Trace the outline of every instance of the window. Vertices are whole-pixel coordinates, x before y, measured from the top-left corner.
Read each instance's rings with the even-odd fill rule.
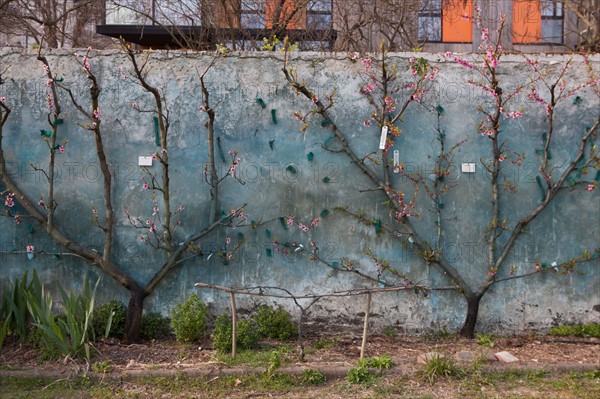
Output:
[[[240,24],[241,28],[254,29],[260,29],[265,27],[265,14],[266,0],[242,0],[241,3]]]
[[[518,44],[543,43],[563,43],[563,30],[564,20],[563,5],[561,1],[551,0],[515,0],[513,3],[513,43]]]
[[[431,42],[464,43],[468,43],[472,42],[472,24],[473,0],[421,0],[421,5],[418,17],[418,40]]]
[[[441,0],[422,0],[418,18],[418,38],[420,41],[437,42],[441,42]]]
[[[176,25],[198,25],[200,22],[200,16],[198,10],[198,0],[185,0],[181,1],[167,0],[147,0],[143,1],[127,0],[119,0],[115,1],[106,2],[106,24],[111,25]]]
[[[307,5],[307,19],[306,26],[307,30],[328,30],[332,28],[332,0],[310,0]]]
[[[106,18],[105,23],[109,25],[136,25],[151,24],[147,17],[144,17],[152,14],[152,1],[144,1],[142,2],[130,0],[121,0],[117,2],[106,2]]]
[[[158,24],[183,26],[188,25],[200,25],[200,17],[196,0],[185,0],[181,1],[167,0],[154,0],[154,15]]]

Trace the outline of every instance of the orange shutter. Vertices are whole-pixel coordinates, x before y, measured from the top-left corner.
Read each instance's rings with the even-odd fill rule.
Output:
[[[513,29],[513,43],[519,44],[530,43],[536,43],[540,41],[541,35],[541,0],[515,0],[513,3],[513,19],[512,23]]]
[[[296,0],[266,0],[266,27],[270,29],[273,28],[273,24],[277,19],[281,23],[284,21],[289,20],[286,25],[285,29],[301,29],[305,28],[306,11],[304,7],[294,12],[296,5]],[[278,7],[280,8],[279,17],[277,18]],[[301,7],[300,3],[297,7]],[[293,12],[294,14],[290,19]]]
[[[473,0],[443,0],[442,7],[442,42],[472,42],[473,6]]]

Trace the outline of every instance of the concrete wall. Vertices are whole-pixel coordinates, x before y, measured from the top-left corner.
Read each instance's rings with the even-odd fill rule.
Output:
[[[216,130],[224,151],[238,148],[242,161],[237,174],[246,184],[227,181],[221,191],[224,211],[248,202],[246,212],[257,222],[292,214],[306,225],[315,217],[322,219],[319,227],[305,234],[295,227],[284,232],[278,221],[257,229],[224,230],[200,243],[206,250],[243,231],[247,242],[233,261],[225,265],[216,256],[191,259],[170,275],[147,301],[147,310],[165,312],[194,291],[193,283],[202,282],[233,286],[265,285],[283,287],[295,293],[317,293],[372,286],[370,281],[311,262],[303,254],[266,256],[272,240],[298,242],[308,247],[310,239],[319,242],[322,257],[332,262],[347,256],[364,272],[375,275],[375,265],[364,252],[370,248],[415,281],[427,286],[448,286],[450,282],[399,242],[332,210],[336,206],[347,206],[388,221],[388,213],[381,194],[370,190],[373,185],[342,155],[324,151],[322,145],[331,134],[314,119],[304,134],[291,112],[308,112],[311,104],[293,94],[283,79],[280,54],[241,53],[219,60],[205,77],[217,115]],[[451,177],[457,186],[445,196],[443,249],[448,259],[476,286],[487,274],[483,233],[491,215],[489,178],[478,162],[491,156],[490,142],[477,133],[478,105],[485,101],[480,91],[465,82],[476,75],[436,54],[420,54],[440,67],[440,75],[425,103],[446,108],[441,123],[450,145],[470,139],[456,151]],[[143,191],[137,157],[156,152],[152,115],[135,111],[129,105],[135,101],[141,109],[151,107],[150,98],[131,78],[123,79],[117,68],[131,69],[120,52],[93,52],[91,64],[102,85],[101,105],[104,138],[113,175],[117,226],[114,260],[144,285],[160,267],[165,255],[146,246],[124,216],[125,208],[145,219],[153,211],[149,192]],[[207,224],[210,193],[202,175],[207,157],[205,115],[198,110],[201,102],[198,73],[211,62],[211,54],[152,53],[150,81],[163,86],[170,110],[171,127],[170,144],[172,203],[186,205],[178,241]],[[505,332],[545,328],[555,322],[598,322],[600,264],[597,258],[566,277],[545,273],[497,284],[483,299],[478,328]],[[9,173],[35,200],[47,192],[43,174],[32,169],[29,163],[48,164],[47,148],[38,131],[47,128],[46,83],[41,65],[32,51],[0,50],[0,71],[9,66],[0,94],[13,110],[3,137]],[[535,261],[560,262],[600,245],[600,189],[589,192],[580,187],[574,191],[565,190],[523,233],[508,261],[520,273],[534,270]],[[102,182],[91,135],[77,124],[83,120],[63,95],[64,119],[59,140],[68,139],[65,153],[58,156],[57,219],[66,233],[101,252],[102,234],[92,223],[92,207],[102,208]],[[320,96],[337,88],[337,102],[332,112],[335,122],[348,134],[357,153],[365,155],[376,149],[380,138],[376,127],[364,127],[362,122],[370,113],[367,102],[358,94],[362,65],[351,63],[345,54],[300,53],[294,60],[300,73]],[[47,238],[42,228],[26,218],[19,226],[7,217],[0,219],[1,279],[10,280],[35,267],[46,282],[79,287],[85,275],[98,273],[78,258],[68,255]],[[504,122],[505,145],[527,155],[521,169],[506,163],[505,176],[521,188],[515,193],[502,192],[502,210],[511,226],[539,203],[540,193],[535,181],[544,126],[544,111],[524,96],[518,97],[513,109],[525,108],[524,118]],[[374,295],[373,324],[378,328],[393,326],[412,332],[443,328],[456,329],[464,319],[466,304],[457,292],[437,291],[426,295],[409,292]],[[403,132],[396,145],[407,168],[429,175],[434,164],[436,116],[424,107],[412,104],[400,126]],[[598,116],[598,99],[589,88],[578,93],[582,100],[576,106],[570,98],[559,107],[552,162],[559,168],[575,156],[578,137]],[[358,326],[365,298],[321,300],[311,308],[306,321]],[[47,54],[54,73],[75,91],[82,102],[86,101],[87,80],[70,54],[58,51]],[[506,56],[500,75],[511,88],[528,80],[531,72],[521,56]],[[420,215],[414,222],[420,234],[433,241],[436,221],[422,191],[417,206]],[[216,314],[228,307],[228,295],[202,289],[200,294]],[[127,292],[105,276],[101,284],[101,299],[127,299]],[[582,81],[587,74],[581,58],[576,57],[566,76],[570,86]],[[554,74],[567,57],[541,55],[540,62]],[[411,54],[393,54],[391,58],[406,70]],[[461,174],[461,162],[477,162],[476,174]],[[392,179],[410,196],[414,187],[395,174]],[[29,261],[23,249],[32,244],[39,252]],[[239,306],[249,308],[259,300],[239,297]],[[297,314],[294,304],[284,300],[281,304]],[[254,99],[262,97],[268,108],[262,109]],[[599,56],[594,56],[591,65],[598,72]],[[270,110],[276,110],[277,124],[273,123]],[[324,209],[331,211],[325,218],[319,216]]]

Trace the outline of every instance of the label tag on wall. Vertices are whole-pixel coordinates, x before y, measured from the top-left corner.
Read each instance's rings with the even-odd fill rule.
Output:
[[[385,125],[382,127],[381,134],[379,148],[380,150],[384,150],[385,148],[388,131],[388,127],[389,126]]]
[[[395,173],[399,173],[400,171],[399,156],[399,152],[398,150],[394,150],[393,155],[393,172]]]

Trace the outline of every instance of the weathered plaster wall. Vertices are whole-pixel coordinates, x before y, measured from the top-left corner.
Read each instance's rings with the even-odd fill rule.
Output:
[[[224,151],[239,149],[242,162],[237,174],[246,183],[242,185],[229,181],[220,190],[225,211],[245,203],[251,219],[264,220],[292,214],[307,224],[325,208],[332,211],[308,234],[295,229],[283,231],[277,222],[268,226],[274,235],[268,238],[264,228],[243,231],[247,240],[236,260],[225,266],[216,256],[191,259],[168,277],[147,301],[147,309],[166,312],[177,302],[186,299],[196,281],[232,286],[276,285],[297,293],[317,293],[372,285],[350,273],[337,272],[309,261],[306,256],[266,255],[273,239],[303,243],[317,240],[323,257],[331,262],[346,256],[359,268],[374,275],[376,266],[364,252],[370,248],[406,273],[411,280],[428,286],[447,286],[451,282],[423,262],[410,249],[332,210],[339,205],[387,217],[382,197],[345,156],[324,151],[321,144],[332,134],[315,119],[303,134],[291,112],[307,112],[311,104],[293,94],[284,81],[279,54],[242,53],[219,60],[205,77],[217,115],[216,130]],[[152,116],[131,109],[131,102],[148,109],[151,98],[131,78],[123,79],[117,68],[130,69],[126,59],[119,52],[93,52],[91,66],[100,79],[104,138],[114,176],[115,209],[118,216],[114,260],[144,284],[162,264],[163,255],[143,244],[124,216],[125,207],[144,218],[153,211],[149,193],[142,190],[137,157],[156,152]],[[487,273],[483,232],[490,218],[489,179],[478,163],[475,175],[461,174],[460,162],[477,162],[490,156],[489,141],[477,134],[478,105],[484,101],[480,91],[465,82],[475,75],[435,54],[419,54],[440,66],[439,78],[426,101],[446,108],[441,123],[450,145],[469,139],[457,152],[451,178],[457,185],[445,198],[443,252],[476,285]],[[211,62],[211,54],[153,53],[151,59],[150,81],[162,85],[169,104],[171,121],[170,152],[173,203],[186,205],[178,240],[207,224],[209,195],[203,176],[207,150],[198,74]],[[600,267],[598,259],[581,267],[584,274],[561,276],[547,273],[495,285],[483,301],[478,328],[506,331],[544,328],[555,322],[598,322]],[[0,51],[0,71],[8,67],[0,93],[14,110],[5,129],[4,145],[8,164],[7,172],[35,199],[46,192],[43,174],[32,169],[30,163],[48,164],[47,148],[38,131],[47,127],[45,77],[34,52]],[[521,236],[509,261],[520,273],[533,270],[535,261],[561,261],[598,246],[600,234],[600,190],[590,191],[564,192]],[[68,141],[66,152],[58,157],[57,197],[59,222],[68,235],[101,251],[101,234],[92,224],[92,207],[102,208],[102,182],[91,135],[76,124],[83,120],[63,96],[65,122],[59,135]],[[337,102],[332,112],[335,122],[350,135],[358,154],[367,154],[377,149],[379,137],[376,127],[364,127],[362,122],[370,113],[367,102],[358,94],[362,65],[351,63],[344,54],[301,53],[293,61],[300,73],[321,96],[337,88]],[[27,220],[18,225],[8,218],[0,218],[1,278],[8,281],[35,267],[48,284],[80,285],[85,275],[97,272],[76,257],[56,254],[64,252],[44,236],[43,229]],[[379,328],[397,326],[412,331],[459,327],[465,315],[465,302],[456,292],[440,291],[425,295],[408,292],[374,295],[373,323]],[[525,117],[505,122],[504,129],[507,145],[528,155],[522,168],[506,164],[505,176],[521,187],[517,193],[502,193],[509,226],[537,205],[540,195],[535,181],[537,156],[544,127],[543,110],[523,96],[516,99],[514,110],[524,106]],[[396,146],[406,167],[429,175],[434,165],[436,117],[424,107],[412,105],[401,125],[403,133]],[[577,106],[568,101],[560,107],[552,160],[559,166],[574,157],[578,137],[598,116],[598,100],[588,88],[580,93],[582,100]],[[362,297],[321,301],[309,312],[308,321],[355,325],[364,307]],[[85,101],[88,83],[71,55],[56,51],[47,55],[54,72]],[[529,68],[521,56],[507,56],[500,76],[513,87],[530,79]],[[415,226],[425,237],[434,238],[434,218],[422,192]],[[104,299],[115,297],[127,301],[127,292],[105,276],[101,284]],[[204,290],[199,293],[219,313],[229,305],[226,294]],[[581,81],[587,76],[581,58],[576,58],[566,76],[570,82]],[[557,72],[567,58],[563,56],[539,56],[541,64]],[[200,243],[207,249],[222,242],[226,234],[236,238],[238,232],[229,230]],[[391,58],[406,70],[410,54],[394,54]],[[29,261],[23,251],[30,244],[43,251]],[[239,297],[241,307],[248,307],[257,300]],[[399,185],[410,194],[413,187],[404,179]],[[259,96],[268,106],[264,110],[254,101]],[[594,56],[591,65],[598,71],[599,57]],[[280,303],[296,313],[293,302]],[[272,121],[271,110],[276,110],[278,123]],[[315,153],[312,161],[306,160],[309,152]],[[293,164],[296,175],[287,169]],[[30,222],[35,232],[26,230]]]

